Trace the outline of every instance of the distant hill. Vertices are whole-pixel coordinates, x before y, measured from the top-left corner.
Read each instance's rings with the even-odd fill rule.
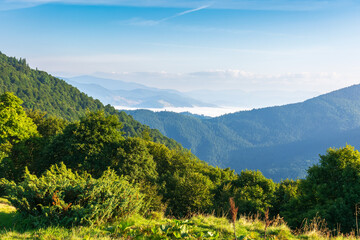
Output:
[[[90,76],[81,76],[77,77],[65,79],[63,80],[76,87],[87,94],[98,99],[105,104],[109,104],[116,106],[139,108],[153,108],[176,107],[209,107],[216,106],[213,104],[208,104],[185,95],[180,92],[173,90],[152,88],[139,84],[117,80],[98,78]]]
[[[185,115],[186,116],[190,116],[201,119],[209,119],[213,117],[207,116],[206,116],[202,114],[200,114],[202,115],[198,114],[191,113],[187,111],[185,112],[180,112],[179,114]]]
[[[13,57],[9,57],[0,52],[0,94],[8,91],[14,93],[24,101],[23,106],[28,109],[37,109],[42,111],[46,111],[49,115],[57,116],[69,120],[77,120],[88,111],[104,110],[108,114],[116,114],[123,123],[125,135],[132,136],[140,136],[144,130],[148,130],[154,141],[163,143],[172,148],[181,146],[177,142],[162,135],[159,131],[154,129],[150,130],[147,126],[141,124],[130,116],[123,112],[119,112],[109,105],[105,106],[98,100],[92,98],[59,78],[54,77],[43,71],[31,69],[27,64],[25,59],[17,59]]]
[[[240,112],[224,115],[220,117],[208,119],[201,119],[174,113],[166,112],[156,113],[144,110],[128,111],[134,118],[143,123],[160,130],[163,134],[180,142],[185,147],[190,149],[201,159],[215,165],[234,168],[238,173],[242,169],[259,169],[268,177],[278,180],[286,178],[293,178],[304,177],[305,169],[318,161],[318,154],[324,154],[327,148],[343,146],[347,143],[356,146],[360,146],[360,85],[354,85],[299,103]]]

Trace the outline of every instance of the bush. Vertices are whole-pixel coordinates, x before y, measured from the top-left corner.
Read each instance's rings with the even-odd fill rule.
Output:
[[[76,172],[74,173],[63,164],[54,165],[39,178],[31,174],[26,170],[23,182],[17,184],[2,178],[1,183],[5,188],[11,204],[16,207],[24,220],[32,227],[40,227],[48,225],[52,225],[71,226],[83,224],[88,225],[99,224],[128,216],[139,211],[143,204],[142,197],[137,186],[132,185],[122,177],[118,177],[113,170],[108,170],[98,179],[92,178],[90,174],[85,173],[80,175]]]
[[[299,196],[290,200],[288,204],[284,206],[284,210],[282,214],[291,227],[299,227],[302,223],[303,219],[313,219],[319,217],[326,220],[327,226],[330,230],[339,231],[348,233],[357,228],[357,221],[355,212],[358,207],[360,196],[360,152],[356,150],[351,145],[346,145],[345,147],[337,149],[330,148],[325,155],[320,155],[320,159],[319,164],[313,166],[308,169],[308,176],[300,182],[299,189]]]
[[[167,191],[165,194],[165,198],[168,199],[168,206],[167,213],[177,217],[186,217],[192,215],[190,214],[209,212],[212,206],[213,195],[211,192],[214,186],[210,179],[202,174],[201,173],[193,172],[189,170],[189,171],[185,173],[180,171],[175,172],[173,176],[168,176],[169,180],[167,183]]]
[[[271,179],[267,179],[260,171],[245,170],[240,173],[237,179],[227,182],[225,182],[221,185],[218,188],[215,192],[215,205],[217,209],[217,214],[228,213],[230,206],[228,203],[230,197],[233,197],[235,202],[239,208],[238,211],[238,215],[258,214],[264,214],[268,208],[272,208],[274,200],[274,196],[276,185]]]

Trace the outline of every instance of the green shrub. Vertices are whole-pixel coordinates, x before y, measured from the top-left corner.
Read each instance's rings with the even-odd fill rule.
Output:
[[[328,149],[325,155],[320,155],[320,159],[319,164],[313,166],[308,169],[308,175],[305,179],[301,181],[298,187],[299,193],[297,197],[290,199],[289,203],[283,206],[282,215],[291,227],[298,227],[302,224],[304,219],[311,219],[318,218],[323,219],[327,222],[327,227],[331,230],[348,233],[357,229],[356,208],[357,210],[360,197],[360,152],[350,145],[346,145],[345,147],[337,149],[332,148]]]
[[[2,185],[6,188],[10,203],[16,207],[19,212],[26,223],[33,227],[39,227],[47,225],[51,225],[72,226],[81,224],[92,225],[112,221],[118,218],[126,217],[139,211],[143,204],[142,197],[137,186],[132,185],[122,177],[118,177],[113,170],[108,170],[98,179],[91,178],[91,175],[86,173],[82,174],[74,173],[63,164],[59,166],[54,165],[39,178],[31,174],[26,170],[23,182],[16,184],[15,182],[4,179],[1,180]]]
[[[173,176],[168,176],[169,178],[166,195],[165,196],[168,200],[168,204],[167,213],[174,216],[179,217],[185,217],[195,213],[202,213],[211,211],[213,195],[211,192],[213,185],[210,179],[202,174],[190,170],[186,173],[179,171],[175,172]]]
[[[238,215],[242,215],[257,214],[257,213],[264,214],[268,208],[272,208],[273,207],[275,188],[276,190],[276,185],[271,179],[267,179],[260,171],[244,170],[239,174],[238,178],[232,181],[226,182],[219,186],[215,193],[215,199],[214,201],[216,209],[216,213],[220,215],[224,213],[227,214],[229,209],[230,209],[230,205],[228,204],[229,198],[233,197],[236,204],[239,208],[238,211]]]

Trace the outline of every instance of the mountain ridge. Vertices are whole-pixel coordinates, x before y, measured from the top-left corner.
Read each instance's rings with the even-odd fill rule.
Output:
[[[278,180],[282,179],[303,177],[306,168],[317,161],[319,154],[323,154],[326,149],[319,146],[336,147],[342,146],[348,143],[356,146],[357,135],[349,136],[350,131],[360,128],[360,85],[354,85],[315,97],[302,102],[285,105],[238,112],[208,119],[194,119],[173,113],[146,113],[142,110],[126,112],[141,122],[157,128],[164,134],[182,143],[184,147],[191,149],[198,157],[214,165],[233,168],[237,171],[247,168],[259,169],[268,177]],[[318,146],[308,156],[304,148],[301,154],[292,154],[285,146],[291,146],[291,150],[312,144]],[[341,136],[343,143],[336,141],[336,136]],[[277,160],[276,156],[287,159]]]
[[[115,108],[109,105],[104,106],[100,101],[89,96],[78,89],[70,85],[63,80],[55,77],[43,71],[32,69],[27,64],[25,59],[18,59],[14,57],[9,57],[0,52],[0,94],[7,92],[13,92],[17,96],[23,100],[23,107],[34,110],[40,110],[46,112],[51,116],[55,116],[74,121],[85,115],[87,111],[97,111],[102,110],[107,114],[115,114],[123,124],[123,131],[126,136],[140,136],[144,131],[148,131],[155,142],[163,143],[171,148],[181,148],[181,145],[175,141],[164,136],[157,129],[151,129],[135,120],[130,116],[122,112],[115,110]]]

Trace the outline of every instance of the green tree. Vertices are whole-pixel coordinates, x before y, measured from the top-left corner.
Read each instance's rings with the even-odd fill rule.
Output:
[[[30,137],[37,136],[38,134],[36,126],[30,118],[26,114],[22,106],[22,100],[17,97],[12,93],[6,92],[0,96],[0,176],[1,176],[13,179],[14,177],[15,171],[13,162],[8,158],[6,158],[11,152],[13,145],[30,138]]]
[[[216,168],[212,167],[196,158],[188,151],[178,149],[176,150],[172,150],[161,144],[150,142],[148,142],[148,149],[153,158],[156,163],[157,171],[159,175],[157,183],[159,187],[159,192],[163,197],[163,202],[167,204],[167,213],[173,216],[184,217],[190,214],[202,212],[209,212],[212,210],[213,200],[213,190],[218,179],[228,174],[226,171],[222,174],[218,174]]]
[[[102,111],[96,112],[88,112],[85,117],[81,118],[80,122],[70,124],[64,129],[63,133],[56,136],[48,147],[44,151],[45,153],[39,166],[39,168],[44,170],[53,164],[63,162],[70,168],[78,170],[87,171],[96,177],[101,176],[102,172],[107,169],[107,167],[111,165],[111,159],[113,159],[116,154],[118,146],[121,140],[123,140],[121,129],[122,125],[116,116],[112,115],[105,116],[107,115]]]
[[[42,137],[38,136],[35,136],[20,142],[14,145],[9,155],[8,160],[12,167],[11,174],[7,174],[5,175],[8,180],[13,180],[17,182],[21,181],[25,171],[26,167],[32,172],[38,172],[38,160],[42,157],[43,149],[47,146],[48,142],[47,138]]]
[[[36,125],[38,131],[40,135],[34,136],[27,139],[19,142],[13,145],[11,152],[9,155],[9,160],[13,168],[12,176],[10,178],[9,173],[7,177],[18,182],[22,179],[26,166],[30,172],[39,172],[39,166],[38,168],[39,161],[42,157],[43,151],[55,135],[60,134],[68,123],[67,121],[60,118],[49,116],[51,117],[46,117],[46,113],[36,110],[27,110],[27,116],[31,118]]]
[[[202,174],[197,172],[191,171],[189,168],[188,171],[183,171],[180,169],[169,176],[167,180],[167,186],[164,198],[168,200],[168,207],[167,212],[172,215],[179,217],[185,217],[191,214],[196,213],[200,213],[209,212],[212,205],[213,197],[212,190],[214,186],[210,179]]]
[[[216,192],[215,201],[217,208],[223,212],[227,212],[230,208],[229,202],[229,198],[233,197],[236,204],[239,207],[238,214],[248,214],[265,213],[266,210],[273,207],[274,196],[276,185],[271,179],[267,179],[260,171],[255,171],[247,170],[241,172],[237,179],[231,181],[225,182],[219,186]]]
[[[22,100],[17,97],[12,93],[6,92],[0,96],[0,150],[2,153],[2,155],[9,153],[13,144],[31,137],[37,134],[37,130],[36,126],[30,118],[26,114],[22,106]]]
[[[347,144],[345,147],[337,149],[330,148],[325,155],[320,155],[320,163],[308,169],[308,177],[299,185],[300,196],[292,201],[287,210],[294,213],[285,219],[293,226],[297,226],[304,218],[311,219],[318,216],[326,220],[329,228],[334,230],[338,228],[343,232],[350,232],[356,228],[355,219],[355,205],[359,203],[360,195],[360,153],[351,146]]]
[[[58,117],[52,116],[47,116],[47,114],[48,113],[37,110],[27,110],[26,112],[29,118],[30,117],[36,125],[37,129],[41,136],[46,137],[50,137],[63,132],[64,129],[69,122],[68,121]]]
[[[276,189],[274,194],[275,196],[273,204],[272,202],[273,207],[271,210],[271,214],[275,216],[276,215],[278,214],[282,216],[291,214],[292,210],[289,206],[289,203],[295,199],[299,197],[299,190],[300,180],[293,180],[287,179],[282,181],[276,185]]]
[[[151,183],[155,183],[158,177],[158,174],[156,170],[156,164],[148,150],[146,141],[139,138],[127,138],[119,143],[119,146],[116,154],[112,160],[110,167],[116,170],[119,175],[126,175],[130,179],[139,182],[143,181]]]

